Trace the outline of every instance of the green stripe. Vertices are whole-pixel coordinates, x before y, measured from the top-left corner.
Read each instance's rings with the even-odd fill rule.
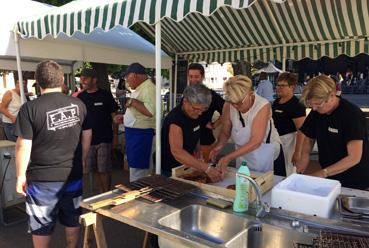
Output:
[[[194,29],[198,35],[202,40],[202,49],[205,50],[206,44],[208,44],[214,47],[215,44],[215,47],[217,43],[215,41],[217,40],[213,39],[212,33],[210,32],[209,31],[207,26],[204,26],[200,27],[201,24],[195,16],[199,16],[196,14],[196,15],[192,15],[187,18],[186,23],[187,25],[188,23],[191,27],[193,31]]]
[[[335,38],[344,37],[338,16],[338,14],[336,10],[337,10],[335,2],[335,0],[330,0],[330,4],[331,6],[334,19],[336,27],[337,27],[339,33],[339,37],[335,36]]]
[[[311,2],[311,3],[314,13],[317,13],[313,16],[317,17],[315,19],[317,23],[318,28],[321,34],[323,39],[326,40],[328,39],[322,26],[322,23],[320,17],[318,13],[318,8],[316,4],[318,2],[312,1]]]
[[[100,12],[100,8],[98,6],[95,10],[94,25],[93,27],[94,29],[98,27],[99,17]]]
[[[285,4],[287,13],[291,23],[292,23],[293,28],[293,30],[291,26],[290,30],[290,34],[293,42],[298,42],[304,40],[302,36],[298,26],[297,25],[297,20],[295,20],[295,19],[292,12],[293,11],[295,12],[291,7],[289,4]],[[294,10],[296,7],[295,6],[294,4]],[[294,36],[298,35],[297,36],[297,37]],[[303,27],[303,24],[302,25]]]
[[[285,39],[287,39],[287,34],[285,28],[283,28],[282,21],[278,18],[276,18],[277,25],[282,28],[280,28],[282,34]],[[271,13],[272,11],[273,16],[277,17],[277,14],[274,8],[270,7]]]
[[[145,9],[146,1],[147,0],[142,0],[141,3],[141,5],[139,9],[139,20],[144,20]]]
[[[257,34],[261,41],[262,42],[260,42],[256,44],[261,45],[268,44],[261,33],[261,30],[256,23],[251,15],[248,10],[244,10],[244,8],[242,11],[244,15],[248,17],[248,19],[252,25],[251,27],[252,29],[250,30],[255,30]],[[258,40],[259,39],[255,40],[258,41]]]
[[[312,40],[308,38],[310,38],[310,35],[308,31],[304,21],[302,17],[302,15],[306,15],[306,13],[304,9],[301,12],[300,9],[296,3],[296,7],[295,10],[298,20],[295,20],[299,22],[301,26],[305,36],[307,39],[308,40]]]
[[[353,11],[353,7],[351,3],[350,4],[351,0],[346,0],[346,6],[348,6],[346,11],[349,19],[350,24],[349,22],[347,25],[351,25],[351,29],[353,34],[356,35],[360,35],[360,33],[358,33],[355,23],[355,19],[354,19],[353,15],[358,15],[357,11],[356,9],[354,14]],[[358,4],[361,1],[357,1]]]
[[[369,52],[369,41],[367,40],[365,40],[364,43],[364,52],[368,54]]]
[[[213,12],[214,11],[215,11],[218,6],[217,5],[217,0],[210,0],[209,13],[212,14]]]
[[[78,31],[84,31],[80,29],[82,29],[82,14],[80,10],[77,14],[77,25]]]
[[[360,41],[355,41],[355,55],[359,54],[361,52],[360,49]]]
[[[191,49],[186,42],[183,42],[186,40],[186,36],[182,33],[180,32],[176,32],[176,30],[172,21],[168,20],[168,24],[167,27],[171,29],[172,35],[176,37],[175,40],[177,40],[177,43],[181,45],[183,48],[184,49],[180,52],[186,51],[190,51]]]
[[[207,28],[207,30],[210,29],[211,31],[211,37],[208,37],[211,39],[217,44],[218,48],[223,46],[223,43],[221,43],[222,39],[214,29],[214,26],[213,26],[206,21],[210,19],[211,18],[207,18],[201,15],[193,15],[195,19],[200,19],[205,20],[204,23],[206,24],[204,24],[200,21],[198,21],[199,25],[200,25]]]
[[[325,1],[321,1],[320,3],[321,3],[323,15],[324,21],[326,22],[328,30],[329,30],[330,37],[333,39],[336,38],[332,27],[332,23],[330,23],[329,15],[328,13],[327,6]]]
[[[76,14],[72,13],[71,12],[70,19],[70,31],[69,35],[71,36],[74,32],[75,31],[74,24],[74,15]]]
[[[172,19],[177,20],[177,15],[179,0],[173,0],[171,11],[171,15],[170,15]]]
[[[351,43],[350,42],[346,42],[346,48],[345,46],[346,50],[346,54],[350,56],[351,56]]]
[[[122,25],[124,24],[124,18],[125,20],[126,12],[127,2],[123,2],[121,6],[121,12],[119,20],[119,24]]]
[[[246,20],[245,16],[243,12],[243,10],[238,11],[234,12],[241,18],[242,24],[246,27],[245,30],[243,29],[245,28],[239,28],[241,29],[245,31],[246,33],[246,30],[252,30],[247,21]],[[251,45],[252,44],[255,43],[253,44],[258,44],[257,42],[258,40],[256,36],[255,37],[254,32],[249,32],[249,34],[245,37],[251,36],[253,41],[250,40]],[[254,41],[256,42],[253,42]]]
[[[325,45],[325,50],[326,56],[329,56],[330,54],[330,45],[331,44],[327,43]]]
[[[84,31],[86,34],[89,33],[90,28],[91,24],[91,20],[90,22],[91,16],[91,8],[90,8],[86,10],[85,13],[85,29]]]
[[[194,34],[192,35],[187,35],[188,37],[192,37],[191,36],[195,39],[197,47],[197,50],[204,50],[208,47],[205,45],[210,45],[211,43],[204,34],[205,30],[194,28],[195,27],[191,25],[196,23],[192,20],[194,19],[189,19],[190,17],[187,18],[187,19],[177,24],[179,26],[183,27],[186,31],[187,34]]]
[[[201,38],[201,34],[195,33],[194,34],[195,30],[192,30],[187,27],[186,23],[182,22],[178,23],[176,24],[178,25],[173,25],[173,29],[177,32],[183,34],[187,34],[185,35],[184,36],[184,40],[181,42],[185,42],[189,44],[190,44],[190,46],[191,50],[196,51],[200,50],[204,50],[204,47],[201,45],[204,44],[204,41],[199,39],[200,36]]]
[[[224,4],[227,5],[231,5],[232,4],[232,0],[224,0]]]
[[[184,16],[188,13],[190,12],[190,6],[191,0],[185,0],[183,7],[183,16]]]
[[[115,22],[116,17],[117,13],[118,3],[114,3],[112,7],[112,15],[109,27],[109,29],[111,29],[117,25]]]
[[[306,13],[306,18],[308,22],[308,24],[311,28],[312,33],[313,37],[313,39],[308,41],[316,40],[319,40],[317,35],[315,26],[314,26],[311,18],[309,13]],[[307,11],[308,9],[307,3],[304,1],[302,1],[302,4],[305,10]]]
[[[38,38],[42,38],[41,27],[41,21],[39,18],[37,21],[37,25],[38,31],[37,36]]]
[[[61,17],[59,14],[58,14],[56,18],[57,19],[56,22],[57,22],[56,25],[56,34],[59,34],[60,32],[60,27],[61,19],[60,21]]]
[[[239,30],[237,31],[241,33],[241,35],[239,35],[240,41],[247,44],[240,44],[244,46],[252,43],[253,42],[249,39],[249,35],[246,32],[244,26],[242,25],[241,24],[236,16],[237,11],[232,10],[234,9],[229,8],[229,12],[227,12],[231,15],[231,19],[235,22],[236,26],[235,28],[234,26],[234,30]],[[245,41],[246,39],[246,43]]]
[[[54,37],[55,35],[54,22],[55,16],[53,15],[50,16],[50,20],[51,28],[50,26],[51,30],[51,33]]]
[[[239,44],[236,37],[234,35],[229,28],[229,27],[234,29],[234,28],[230,20],[228,15],[224,12],[224,8],[222,8],[214,14],[215,18],[219,18],[218,19],[221,25],[222,29],[220,29],[223,34],[225,34],[226,37],[228,33],[229,37],[230,35],[230,43],[227,44],[232,44],[232,48],[242,46],[242,44]],[[222,19],[221,16],[222,13],[224,17]],[[225,32],[222,31],[224,30]],[[231,43],[233,42],[234,44]],[[237,36],[237,33],[236,34]]]
[[[270,18],[268,18],[268,13],[262,13],[264,14],[259,13],[258,9],[255,6],[254,11],[255,15],[257,19],[258,19],[261,26],[257,28],[264,30],[264,31],[266,35],[268,39],[269,37],[269,42],[265,43],[266,44],[273,44],[274,42],[271,36],[274,35],[274,37],[278,36],[275,31],[275,28],[271,28],[272,32],[271,34],[269,31],[268,31],[266,26],[263,20],[263,19],[267,18],[268,19],[268,23],[272,23],[271,22]],[[281,42],[278,38],[276,38],[277,42],[278,40]],[[260,5],[262,5],[261,3]]]
[[[259,11],[255,11],[256,12],[256,16],[260,18],[259,19],[265,29],[266,30],[267,30],[263,21],[264,17],[269,25],[271,32],[272,30],[273,35],[278,42],[281,43],[282,43],[281,37],[279,37],[279,33],[278,35],[276,28],[275,29],[274,24],[270,25],[270,24],[274,22],[270,19],[270,16],[263,3],[267,4],[269,4],[262,1],[261,0],[260,5],[262,13],[259,13]],[[272,39],[271,42],[272,43],[274,43]],[[254,9],[256,10],[256,8]]]
[[[338,15],[339,24],[342,29],[343,33],[344,36],[348,36],[349,35],[347,30],[343,14],[343,11],[347,11],[348,10],[343,10],[341,4],[341,2],[342,0],[334,2],[336,3],[336,7]]]
[[[358,1],[357,8],[356,10],[355,10],[358,15],[359,20],[360,22],[361,34],[367,34],[366,30],[366,26],[364,18],[364,13],[362,12],[367,11],[369,10],[363,10],[361,3],[360,5],[361,1]],[[367,0],[362,0],[365,1],[367,4]]]
[[[334,57],[338,56],[339,52],[338,49],[339,43],[334,43],[333,46],[333,51]]]
[[[152,0],[151,2],[149,16],[149,24],[153,24],[155,23],[156,11],[155,7],[156,5],[157,0]]]
[[[201,13],[203,13],[203,0],[198,0],[196,4],[196,11],[197,11]]]
[[[108,12],[109,6],[108,4],[104,6],[103,10],[103,14],[102,25],[101,27],[104,31],[106,28],[107,24]]]
[[[130,27],[133,23],[134,19],[134,15],[136,11],[136,4],[137,0],[132,0],[131,3],[130,11],[129,16],[128,22],[127,26]]]
[[[43,20],[45,27],[45,34],[50,34],[50,30],[48,22],[48,15],[46,15]]]
[[[63,18],[62,22],[63,20],[63,25],[62,23],[63,27],[62,32],[67,33],[67,14],[64,14],[62,20]]]
[[[166,12],[166,10],[167,0],[162,0],[161,3],[161,10],[160,14],[162,14],[160,16],[161,18],[165,16]]]
[[[34,36],[35,34],[35,23],[33,20],[31,23],[31,35]]]
[[[169,42],[171,47],[175,49],[175,51],[184,51],[178,45],[177,39],[176,39],[172,37],[172,33],[173,32],[169,31],[167,21],[168,23],[169,19],[164,19],[162,23],[162,33],[163,37],[162,41],[164,42],[167,41]],[[145,27],[151,31],[152,31],[152,34],[149,34],[153,37],[155,36],[155,32],[153,29],[154,27],[149,25],[145,23],[141,23],[141,25],[146,25]]]

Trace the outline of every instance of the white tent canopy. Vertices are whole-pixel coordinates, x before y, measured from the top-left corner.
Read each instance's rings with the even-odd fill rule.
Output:
[[[71,38],[64,34],[60,34],[54,39],[49,36],[42,40],[38,40],[34,38],[21,37],[19,40],[20,52],[23,60],[21,65],[24,70],[34,70],[36,63],[43,59],[53,59],[63,64],[66,73],[72,72],[72,67],[75,61],[84,61],[114,64],[129,64],[133,62],[138,62],[149,68],[155,68],[155,47],[150,43],[129,29],[121,27],[117,27],[106,32],[101,29],[96,29],[88,35],[76,32]],[[55,7],[28,0],[2,0],[2,15],[0,15],[0,69],[17,70],[15,59],[16,53],[16,49],[14,41],[13,29],[20,16],[26,16],[40,14],[55,8]],[[162,68],[171,68],[171,58],[162,51]]]
[[[274,73],[283,72],[283,71],[277,68],[273,63],[269,62],[267,66],[260,69],[256,71],[256,74],[263,73],[261,72],[270,73]]]

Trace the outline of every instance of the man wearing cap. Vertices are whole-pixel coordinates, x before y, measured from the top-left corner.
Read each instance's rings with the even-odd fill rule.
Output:
[[[127,98],[126,105],[127,108],[124,116],[117,116],[114,120],[118,123],[124,123],[125,128],[126,146],[127,159],[130,170],[130,181],[133,181],[150,174],[150,165],[155,123],[155,86],[146,73],[145,67],[138,63],[132,63],[127,69],[125,73],[125,79],[132,91],[131,98]]]
[[[100,192],[105,192],[110,190],[111,182],[112,158],[111,160],[113,134],[112,121],[118,109],[118,106],[110,92],[98,88],[97,83],[98,78],[97,73],[94,69],[88,69],[86,68],[82,70],[80,79],[85,91],[79,94],[78,97],[84,102],[86,106],[92,121],[92,138],[91,147],[88,156],[87,163],[88,167],[93,169]]]

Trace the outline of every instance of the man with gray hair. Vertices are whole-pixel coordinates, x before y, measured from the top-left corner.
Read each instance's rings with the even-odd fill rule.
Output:
[[[47,60],[38,64],[35,73],[35,79],[41,90],[41,96],[35,100],[25,103],[20,109],[17,119],[15,132],[18,137],[16,145],[16,165],[17,173],[16,192],[26,196],[26,209],[29,216],[29,230],[32,234],[34,247],[49,247],[50,239],[56,223],[58,221],[65,226],[67,248],[77,247],[79,235],[79,217],[82,212],[79,204],[82,199],[82,172],[85,165],[88,151],[90,147],[92,133],[86,107],[80,99],[64,95],[61,91],[64,80],[62,67],[54,61]]]
[[[168,114],[164,120],[161,133],[161,150],[162,172],[163,176],[171,176],[171,169],[183,164],[194,168],[207,174],[211,180],[215,182],[221,180],[221,172],[217,169],[198,159],[193,154],[199,148],[197,147],[200,137],[200,115],[207,110],[211,103],[212,99],[211,92],[207,87],[202,84],[194,84],[186,87],[183,94],[183,101]]]

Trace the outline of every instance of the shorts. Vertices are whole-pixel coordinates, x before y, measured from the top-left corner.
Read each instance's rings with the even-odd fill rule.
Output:
[[[125,127],[126,148],[127,160],[128,164],[130,168],[145,169],[149,169],[151,163],[152,147],[154,134],[154,130],[150,128],[146,129],[132,128]]]
[[[87,164],[89,168],[100,173],[110,173],[112,170],[112,144],[110,143],[102,143],[95,145],[91,145],[88,155],[87,160]]]
[[[82,198],[82,180],[76,180],[78,181],[66,182],[28,182],[28,185],[26,197],[26,211],[29,217],[29,232],[35,235],[47,236],[52,234],[57,220],[63,225],[67,227],[79,227],[79,218],[82,213],[80,205]]]

